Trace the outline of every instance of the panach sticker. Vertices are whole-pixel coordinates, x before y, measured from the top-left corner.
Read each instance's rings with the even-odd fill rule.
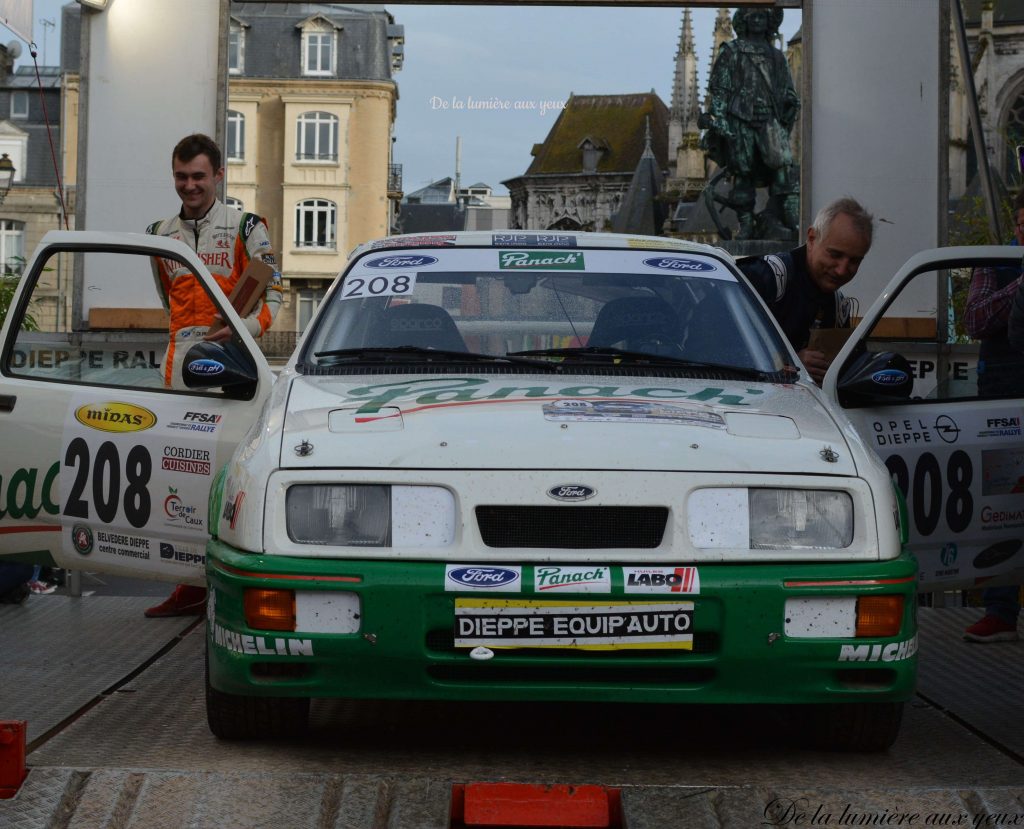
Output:
[[[610,567],[604,566],[543,566],[539,565],[534,568],[534,592],[609,593],[611,589]]]
[[[109,402],[97,404],[87,404],[80,407],[74,412],[77,421],[90,428],[105,432],[120,433],[143,431],[152,427],[157,423],[157,416],[149,410],[136,405],[117,402]]]
[[[582,251],[551,253],[544,251],[501,251],[499,255],[499,268],[503,270],[507,269],[518,270],[584,270],[584,257]]]

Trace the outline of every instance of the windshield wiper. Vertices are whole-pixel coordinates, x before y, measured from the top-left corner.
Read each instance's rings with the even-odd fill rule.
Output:
[[[348,362],[365,361],[395,362],[496,363],[511,363],[531,366],[549,372],[557,371],[557,365],[539,360],[533,360],[511,355],[493,355],[471,352],[454,351],[405,345],[390,347],[367,347],[336,349],[314,352],[313,356],[320,360],[319,365],[325,367]]]
[[[689,360],[682,358],[625,350],[612,347],[587,346],[571,348],[548,348],[514,352],[510,352],[508,356],[538,356],[561,357],[576,361],[586,361],[596,359],[602,362],[617,361],[621,363],[666,366],[732,373],[751,379],[765,379],[774,377],[777,373],[745,367]]]

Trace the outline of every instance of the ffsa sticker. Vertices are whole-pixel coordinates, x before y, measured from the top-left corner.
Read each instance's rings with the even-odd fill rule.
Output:
[[[387,296],[412,296],[416,280],[416,273],[395,273],[385,272],[380,273],[361,275],[349,275],[345,280],[342,290],[341,298],[345,300]]]

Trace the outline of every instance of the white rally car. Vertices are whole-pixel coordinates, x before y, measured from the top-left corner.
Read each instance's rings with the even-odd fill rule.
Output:
[[[972,380],[975,353],[942,326],[906,323],[924,285],[964,281],[975,264],[1020,266],[1010,248],[929,251],[908,263],[843,347],[821,390],[811,382],[755,293],[722,250],[668,239],[512,231],[390,238],[358,248],[278,379],[197,257],[183,245],[151,236],[60,232],[47,235],[21,281],[0,342],[0,553],[74,568],[209,584],[207,701],[210,727],[224,738],[291,733],[305,725],[310,697],[353,697],[787,703],[808,705],[807,735],[833,747],[882,748],[894,740],[916,668],[915,593],[924,585],[962,586],[995,575],[1012,580],[1020,547],[1020,401],[981,399]],[[168,332],[149,266],[152,257],[174,258],[193,270],[236,333],[227,345],[196,342],[170,388],[159,373]]]

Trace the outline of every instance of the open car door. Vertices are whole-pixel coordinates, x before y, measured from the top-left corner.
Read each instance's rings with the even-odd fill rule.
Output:
[[[965,309],[972,279],[984,267],[1013,280],[1022,272],[1020,247],[947,247],[918,253],[902,267],[839,352],[823,383],[823,390],[844,409],[864,441],[871,445],[887,466],[906,500],[910,548],[918,557],[922,590],[955,589],[1024,582],[1024,442],[1021,437],[1022,399],[1024,395],[1024,356],[1005,345],[1005,322],[1002,326],[1003,345],[995,347],[968,335]]]
[[[197,255],[181,242],[148,235],[83,232],[48,232],[19,282],[0,337],[0,555],[69,568],[188,583],[204,582],[205,546],[212,520],[207,505],[211,482],[255,420],[275,378],[257,345]],[[155,256],[177,261],[190,269],[234,333],[221,344],[178,339],[174,376],[165,376],[170,324],[151,266]]]

